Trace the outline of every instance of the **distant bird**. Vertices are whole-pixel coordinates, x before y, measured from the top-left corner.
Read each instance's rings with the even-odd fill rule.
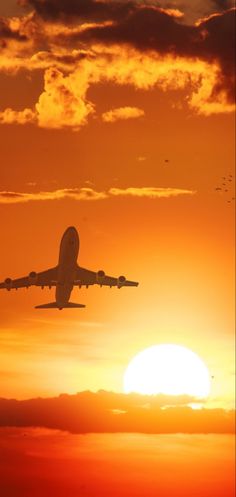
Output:
[[[169,159],[165,159],[164,163],[165,161],[165,163],[169,163]]]
[[[228,192],[228,189],[225,189],[225,192]]]
[[[227,203],[231,203],[231,200],[228,200]]]
[[[217,191],[221,191],[223,189],[220,187],[216,187],[215,190]]]
[[[222,183],[222,186],[226,186],[226,183]]]

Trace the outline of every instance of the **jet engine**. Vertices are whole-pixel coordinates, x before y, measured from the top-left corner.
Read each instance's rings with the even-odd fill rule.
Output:
[[[5,286],[8,291],[10,291],[12,287],[12,279],[10,278],[6,278],[5,281]]]
[[[98,284],[102,285],[105,278],[105,272],[103,270],[99,270],[96,274],[96,280]]]
[[[119,276],[117,280],[117,287],[120,288],[123,286],[124,286],[124,285],[126,281],[126,277],[124,276]]]
[[[36,284],[38,277],[37,273],[35,271],[31,271],[29,274],[28,279],[29,277],[29,283],[32,284]]]

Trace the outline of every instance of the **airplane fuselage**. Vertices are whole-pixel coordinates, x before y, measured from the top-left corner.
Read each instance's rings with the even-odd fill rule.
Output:
[[[63,308],[70,298],[76,276],[77,262],[78,255],[79,251],[79,237],[77,232],[75,228],[69,227],[65,232],[61,240],[60,246],[58,266],[58,272],[56,288],[56,302],[59,308]]]

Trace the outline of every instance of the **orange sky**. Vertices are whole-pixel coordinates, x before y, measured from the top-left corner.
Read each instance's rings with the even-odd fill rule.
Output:
[[[2,490],[11,495],[29,495],[33,492],[36,497],[43,495],[48,496],[55,492],[59,497],[64,497],[69,494],[85,496],[107,497],[111,495],[117,497],[144,496],[155,497],[157,493],[163,497],[171,495],[180,496],[208,495],[218,497],[234,497],[233,437],[218,435],[195,435],[190,438],[183,435],[163,435],[159,437],[133,434],[113,435],[101,435],[77,436],[55,431],[26,429],[19,431],[12,429],[1,430],[0,453],[2,457],[2,464],[0,470]],[[12,479],[12,464],[17,468]],[[189,456],[186,460],[186,450]]]
[[[231,62],[227,42],[222,42],[218,54],[217,41],[226,25],[228,34],[232,10],[203,21],[199,29],[192,21],[212,14],[212,9],[188,12],[186,19],[179,21],[169,13],[165,41],[158,40],[138,37],[123,25],[118,14],[114,14],[118,29],[112,25],[111,11],[88,17],[76,25],[76,17],[63,13],[54,18],[40,12],[41,0],[29,1],[23,17],[12,3],[2,2],[2,17],[0,28],[3,49],[0,56],[0,142],[1,152],[0,215],[2,220],[0,238],[1,256],[0,279],[21,276],[56,265],[61,235],[68,225],[74,225],[79,230],[81,245],[79,261],[83,266],[115,275],[123,274],[140,282],[139,288],[74,290],[73,300],[86,304],[86,309],[77,311],[35,311],[34,305],[52,300],[52,291],[35,289],[0,293],[0,359],[1,397],[23,398],[71,393],[88,389],[122,391],[124,371],[132,357],[143,348],[160,343],[182,344],[199,354],[214,377],[208,407],[233,408],[234,402],[234,207],[232,183],[227,182],[229,192],[218,193],[214,189],[222,183],[222,177],[234,173],[234,118],[231,94]],[[162,26],[165,14],[153,10],[152,14]],[[86,189],[90,189],[91,199],[81,199]],[[140,22],[135,8],[131,23]],[[37,12],[31,13],[33,3]]]

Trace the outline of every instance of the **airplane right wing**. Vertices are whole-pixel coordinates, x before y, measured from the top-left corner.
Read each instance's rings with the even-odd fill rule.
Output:
[[[88,286],[92,285],[97,284],[101,286],[108,286],[112,287],[116,286],[120,288],[124,286],[138,286],[138,282],[131,281],[127,280],[124,276],[114,277],[106,275],[104,271],[100,271],[96,272],[83,268],[79,266],[76,273],[76,280],[73,285],[84,286]]]
[[[31,285],[44,287],[45,286],[49,286],[49,287],[57,285],[57,279],[58,267],[54,267],[42,272],[37,273],[33,271],[29,273],[29,275],[21,278],[15,279],[7,278],[2,282],[0,284],[0,289],[6,289],[8,290],[22,288],[27,288]]]

